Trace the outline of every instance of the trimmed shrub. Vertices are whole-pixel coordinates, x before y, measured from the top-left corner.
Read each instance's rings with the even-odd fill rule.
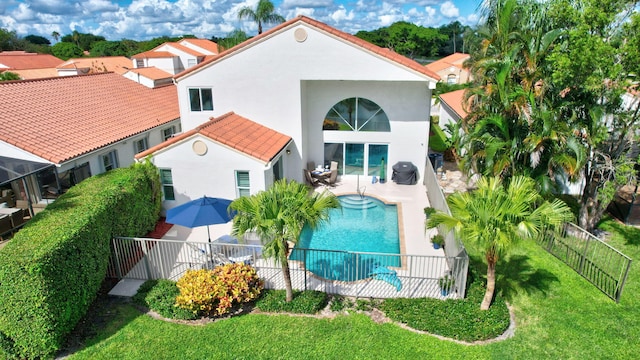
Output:
[[[258,277],[255,269],[249,265],[235,263],[216,267],[212,270],[188,270],[176,285],[180,293],[176,299],[176,306],[188,310],[199,316],[217,316],[225,314],[235,305],[253,300],[259,295],[264,283]]]
[[[63,345],[66,336],[84,315],[97,294],[106,273],[110,251],[110,241],[113,236],[141,236],[153,228],[158,218],[160,208],[159,177],[154,166],[149,163],[135,165],[129,168],[117,169],[90,178],[75,186],[27,223],[0,252],[0,339],[0,349],[5,357],[28,358],[50,357]]]
[[[271,312],[284,312],[308,314],[314,314],[325,308],[327,305],[329,297],[326,293],[318,291],[301,291],[303,292],[294,291],[294,295],[291,302],[285,302],[286,294],[285,290],[266,290],[260,298],[256,302],[256,307],[262,311]]]
[[[176,306],[176,298],[181,294],[174,281],[163,279],[159,280],[150,280],[144,283],[133,298],[135,303],[156,312],[162,316],[169,319],[190,320],[197,319],[196,315],[189,311]]]

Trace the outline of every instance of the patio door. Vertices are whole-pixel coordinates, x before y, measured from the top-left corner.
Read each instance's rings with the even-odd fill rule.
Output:
[[[383,158],[386,162],[388,158],[388,144],[352,143],[325,143],[324,146],[325,163],[329,163],[336,160],[339,164],[338,170],[340,175],[358,175],[379,176]],[[385,161],[385,167],[387,166]]]

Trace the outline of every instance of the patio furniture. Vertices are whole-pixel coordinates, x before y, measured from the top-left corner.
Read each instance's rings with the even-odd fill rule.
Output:
[[[330,166],[330,170],[338,170],[338,162],[334,161],[331,161]]]
[[[311,176],[312,178],[317,180],[318,184],[320,184],[328,186],[329,184],[329,180],[331,175],[331,171],[327,169],[328,170],[322,169],[317,169],[311,172]]]
[[[312,176],[311,172],[307,169],[304,169],[303,171],[307,182],[310,186],[315,187],[320,185],[320,180]]]
[[[0,214],[0,240],[4,240],[9,236],[11,235],[12,231],[11,219],[9,215],[4,214]]]
[[[327,184],[330,186],[335,186],[337,179],[338,174],[338,170],[337,169],[333,169],[330,171],[330,175],[328,179]]]
[[[309,161],[308,163],[307,161],[307,170],[311,171],[315,169],[315,163],[313,161]]]

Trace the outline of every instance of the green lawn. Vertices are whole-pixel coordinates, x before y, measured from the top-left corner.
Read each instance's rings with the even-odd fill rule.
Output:
[[[318,319],[298,316],[253,314],[231,318],[202,326],[193,326],[163,322],[142,314],[128,304],[114,309],[117,315],[104,331],[82,350],[74,354],[70,359],[195,359],[210,358],[261,359],[283,358],[390,359],[421,358],[492,359],[631,359],[640,357],[640,284],[637,267],[634,262],[620,304],[615,303],[566,266],[533,243],[526,243],[508,259],[498,264],[498,273],[508,272],[509,276],[501,276],[497,284],[515,310],[517,325],[515,336],[507,340],[483,345],[464,345],[409,331],[393,324],[377,324],[364,315],[339,316],[333,319]],[[601,228],[619,233],[609,240],[613,246],[635,259],[640,257],[640,230],[621,227],[612,221],[606,221]]]

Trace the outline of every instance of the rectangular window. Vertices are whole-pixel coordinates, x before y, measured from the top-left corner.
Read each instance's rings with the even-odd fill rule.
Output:
[[[102,160],[103,169],[105,172],[114,169],[118,167],[118,163],[117,154],[116,150],[115,150],[101,156]]]
[[[134,150],[136,154],[144,151],[148,149],[148,141],[146,137],[135,141],[134,144]]]
[[[247,171],[236,171],[236,185],[237,193],[238,197],[247,196],[251,195],[250,194],[250,183],[249,172]]]
[[[160,169],[160,175],[164,198],[166,200],[175,200],[175,195],[174,191],[173,184],[171,169]]]
[[[213,111],[212,88],[190,88],[189,91],[190,105],[191,111]]]
[[[144,60],[142,59],[136,59],[136,68],[140,68],[144,67]]]
[[[188,68],[192,67],[196,65],[196,59],[188,59],[188,65],[187,63]]]
[[[171,126],[162,130],[163,141],[165,141],[172,137],[176,132],[175,126]]]
[[[88,178],[92,176],[91,175],[90,166],[88,162],[86,162],[78,166],[71,169],[71,185],[75,185],[79,183],[83,180]]]

